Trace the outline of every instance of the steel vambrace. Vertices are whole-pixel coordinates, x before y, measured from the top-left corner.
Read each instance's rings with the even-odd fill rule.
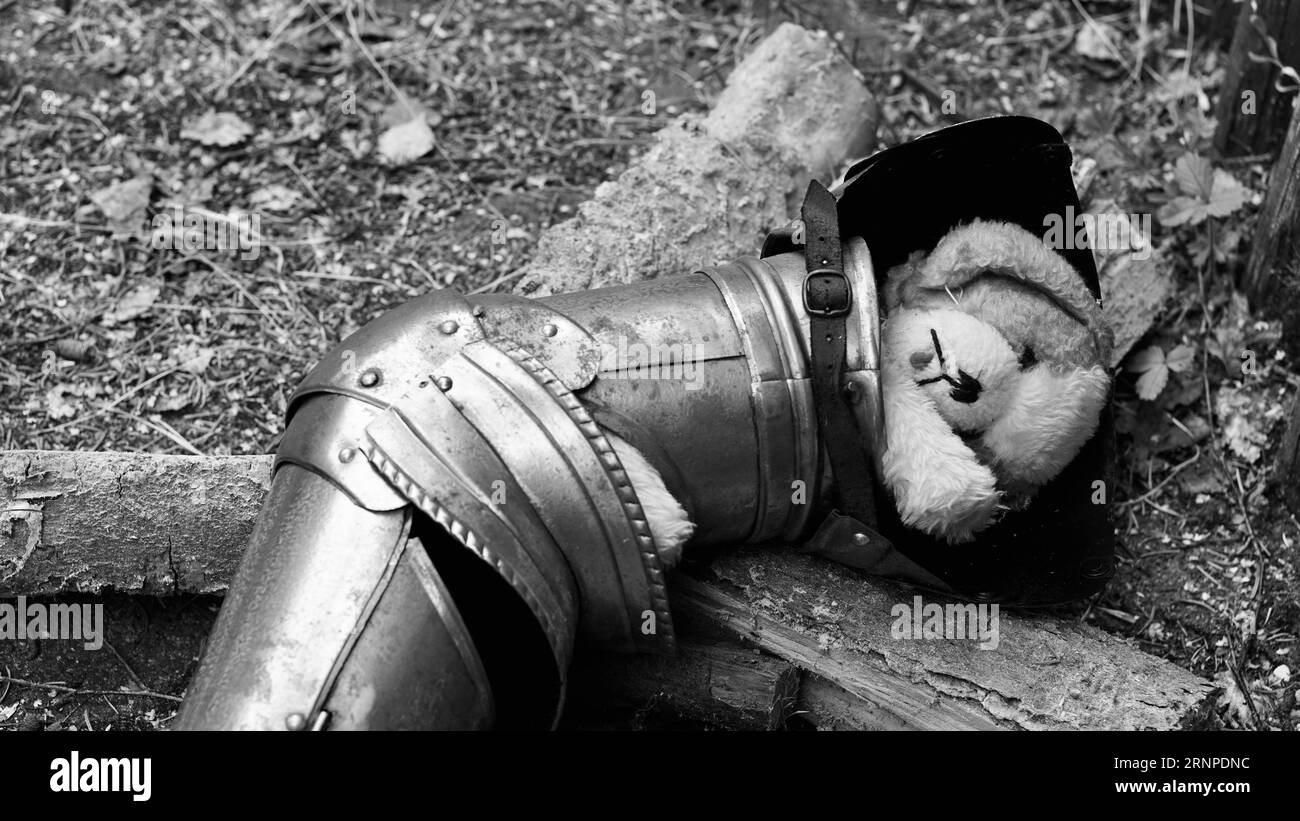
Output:
[[[575,640],[620,651],[670,651],[675,641],[661,562],[636,491],[610,441],[614,433],[642,453],[696,524],[695,544],[794,538],[805,532],[824,474],[808,370],[807,319],[800,297],[805,268],[801,252],[750,259],[684,276],[536,300],[500,295],[466,297],[446,290],[418,298],[376,319],[324,357],[290,399],[288,427],[277,453],[271,491],[176,725],[178,729],[332,729],[548,727],[558,719]],[[849,331],[847,379],[861,385],[860,420],[867,431],[880,425],[875,284],[865,243],[856,238],[843,246],[857,299],[870,306]]]

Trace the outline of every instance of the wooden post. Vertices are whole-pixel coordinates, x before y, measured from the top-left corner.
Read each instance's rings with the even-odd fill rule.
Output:
[[[1300,108],[1295,108],[1282,151],[1270,174],[1269,187],[1260,212],[1251,251],[1243,277],[1242,287],[1254,307],[1267,315],[1281,319],[1283,323],[1283,344],[1292,356],[1300,355]]]
[[[1300,515],[1300,395],[1297,396],[1284,437],[1278,459],[1275,478],[1282,492],[1284,500],[1292,513]]]
[[[1300,3],[1292,0],[1242,0],[1227,64],[1227,72],[1216,110],[1218,122],[1214,143],[1217,151],[1224,157],[1266,154],[1275,151],[1281,142],[1295,93],[1281,93],[1275,86],[1282,72],[1271,63],[1252,60],[1250,54],[1268,55],[1268,45],[1255,25],[1256,17],[1260,25],[1276,43],[1279,60],[1286,65],[1300,69]]]
[[[1243,4],[1243,0],[1205,0],[1195,5],[1195,33],[1211,48],[1222,51],[1230,48],[1239,13]]]

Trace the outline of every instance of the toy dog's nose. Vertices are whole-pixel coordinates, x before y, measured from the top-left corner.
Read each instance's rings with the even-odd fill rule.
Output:
[[[966,404],[974,403],[978,399],[983,387],[980,381],[963,370],[959,370],[957,379],[950,392],[951,398],[955,401]]]

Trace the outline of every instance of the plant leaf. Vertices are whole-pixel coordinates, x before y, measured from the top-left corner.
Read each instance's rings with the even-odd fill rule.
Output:
[[[1136,384],[1136,388],[1139,399],[1146,401],[1153,401],[1160,395],[1168,381],[1169,369],[1163,362],[1140,374]]]
[[[1195,350],[1192,347],[1185,344],[1180,344],[1170,351],[1165,358],[1165,364],[1172,371],[1176,373],[1184,373],[1190,369],[1194,361]]]
[[[1210,199],[1214,184],[1214,170],[1208,158],[1190,152],[1182,155],[1175,163],[1174,178],[1181,193],[1207,203]]]
[[[1210,216],[1221,217],[1232,213],[1242,207],[1246,201],[1247,189],[1238,182],[1231,174],[1219,168],[1214,172],[1213,181],[1213,188],[1207,204],[1207,209]]]
[[[1191,197],[1178,196],[1168,202],[1158,210],[1157,217],[1163,225],[1171,227],[1186,224],[1197,224],[1203,221],[1207,215],[1207,210],[1205,204]]]
[[[1126,370],[1133,373],[1144,373],[1153,368],[1163,366],[1165,362],[1165,356],[1163,351],[1159,346],[1153,345],[1131,354],[1128,362],[1125,366]]]

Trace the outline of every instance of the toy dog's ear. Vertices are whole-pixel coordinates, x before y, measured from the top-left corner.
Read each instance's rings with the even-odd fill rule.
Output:
[[[1007,277],[1036,289],[1085,326],[1093,334],[1102,363],[1109,362],[1112,338],[1100,306],[1078,273],[1065,258],[1048,247],[1043,240],[1018,225],[977,220],[954,229],[944,236],[924,261],[919,272],[907,278],[905,288],[940,290],[955,290],[979,276],[989,274]]]
[[[1000,497],[993,472],[985,466],[942,418],[933,403],[916,384],[904,368],[891,368],[885,372],[883,390],[887,446],[882,457],[883,479],[892,492],[903,523],[954,544],[970,541],[975,533],[991,523],[999,507]]]

